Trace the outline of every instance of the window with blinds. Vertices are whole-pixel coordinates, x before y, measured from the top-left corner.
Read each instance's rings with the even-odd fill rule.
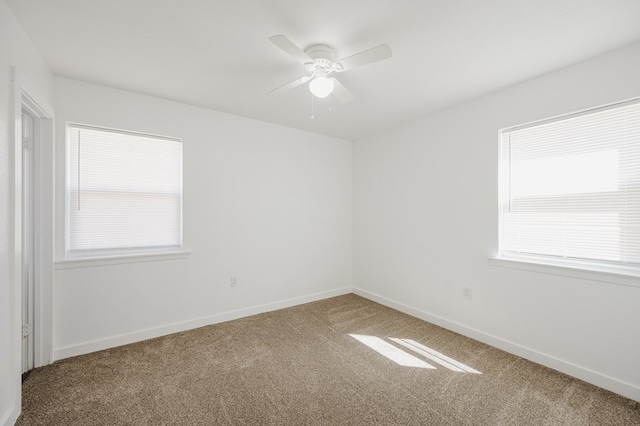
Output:
[[[599,270],[633,269],[640,272],[640,98],[621,103],[501,131],[500,194],[500,257],[515,257],[521,260],[549,260],[588,269],[592,266]]]
[[[177,139],[68,123],[67,128],[66,189],[67,206],[66,229],[66,249],[68,258],[144,252],[154,252],[179,249],[182,245],[182,142]]]

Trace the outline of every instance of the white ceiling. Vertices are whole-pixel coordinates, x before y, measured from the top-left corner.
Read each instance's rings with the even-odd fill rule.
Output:
[[[640,40],[640,0],[207,0],[5,0],[56,75],[164,98],[350,140],[354,140],[435,111]],[[315,120],[310,119],[312,97],[304,85],[281,95],[265,95],[270,90],[306,74],[304,68],[267,40],[275,34],[283,34],[303,49],[317,43],[332,45],[340,58],[386,42],[393,48],[393,58],[342,73],[340,79],[357,98],[347,105],[324,99],[315,101]]]

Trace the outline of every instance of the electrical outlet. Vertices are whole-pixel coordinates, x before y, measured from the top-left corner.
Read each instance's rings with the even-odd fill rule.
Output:
[[[236,287],[238,285],[238,281],[236,277],[231,277],[230,280],[230,286],[232,287]]]
[[[470,288],[466,287],[463,287],[463,297],[470,300],[471,298],[471,292]]]

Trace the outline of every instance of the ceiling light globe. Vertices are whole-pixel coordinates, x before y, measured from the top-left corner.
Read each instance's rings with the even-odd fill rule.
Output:
[[[313,79],[309,84],[309,89],[312,94],[319,98],[324,98],[331,94],[334,89],[334,80],[323,76],[321,76]]]

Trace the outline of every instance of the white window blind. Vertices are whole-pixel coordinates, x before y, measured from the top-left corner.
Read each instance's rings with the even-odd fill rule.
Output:
[[[67,174],[66,179],[67,201],[67,233],[66,244],[68,257],[91,256],[103,253],[162,250],[180,248],[182,244],[182,145],[181,140],[122,131],[72,124],[67,124]]]
[[[538,123],[505,130],[501,134],[501,162],[500,181],[501,227],[500,252],[502,256],[545,257],[582,264],[631,267],[640,267],[640,102],[635,100]]]

